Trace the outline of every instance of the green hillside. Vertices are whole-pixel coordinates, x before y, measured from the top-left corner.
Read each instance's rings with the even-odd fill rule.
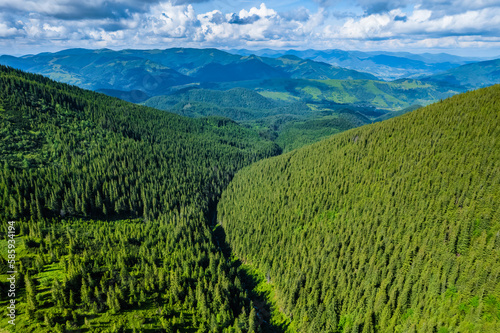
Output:
[[[400,116],[406,113],[411,112],[423,106],[420,105],[413,105],[411,106],[398,111],[395,111],[385,114],[374,119],[374,122],[377,122],[387,120],[394,117]]]
[[[36,55],[30,55],[17,58],[6,56],[0,56],[0,64],[43,75],[60,82],[76,85],[82,88],[94,90],[104,89],[128,91],[139,90],[150,95],[165,94],[169,87],[181,85],[192,82],[192,79],[168,67],[143,58],[125,54],[107,49],[96,50],[70,49],[54,53],[44,53]]]
[[[268,318],[254,307],[250,293],[251,287],[238,265],[224,256],[210,226],[215,203],[236,170],[257,160],[280,153],[277,145],[225,118],[214,117],[193,119],[129,103],[110,97],[52,81],[46,78],[0,66],[0,209],[1,229],[5,236],[10,224],[15,228],[16,263],[16,332],[124,332],[177,332],[237,332],[273,330],[272,326],[255,318]],[[7,295],[7,236],[0,240],[1,254],[0,305],[5,308],[10,300]],[[0,325],[0,331],[12,328],[5,319]]]
[[[365,80],[315,80],[293,79],[270,79],[268,80],[257,80],[238,82],[237,86],[242,88],[253,89],[266,97],[283,101],[295,101],[300,100],[309,103],[315,103],[327,101],[340,104],[352,104],[368,106],[389,110],[399,110],[415,104],[426,105],[448,97],[462,91],[458,88],[442,87],[433,83],[414,80],[400,80],[392,82]],[[217,83],[218,89],[227,90],[235,87],[237,83]]]
[[[446,89],[442,91],[439,86],[414,80],[402,80],[395,82],[389,82],[362,80],[314,80],[292,79],[271,79],[221,83],[214,84],[212,89],[189,88],[181,89],[169,95],[156,96],[147,100],[142,104],[190,117],[209,116],[213,115],[227,117],[257,130],[264,136],[274,140],[286,151],[312,143],[333,134],[355,127],[396,116],[411,110],[411,106],[418,104],[426,105],[456,93],[456,91]]]
[[[241,57],[213,48],[202,49],[188,48],[171,48],[163,50],[122,50],[121,53],[147,59],[162,65],[170,67],[185,75],[191,76],[195,74],[197,70],[206,66],[212,63],[216,63],[224,65],[230,64],[239,61]]]
[[[278,58],[257,57],[263,62],[276,68],[280,68],[290,75],[291,78],[312,79],[318,79],[322,80],[331,79],[354,79],[377,80],[378,78],[373,75],[353,70],[335,66],[333,66],[324,62],[319,62],[306,59],[302,59],[298,57],[289,55],[285,55]]]
[[[91,50],[83,49],[70,49],[52,53],[44,53],[19,57],[7,56],[0,56],[0,64],[47,76],[55,80],[88,89],[109,91],[114,96],[126,97],[135,102],[137,96],[127,96],[127,91],[137,90],[150,96],[156,96],[172,92],[170,88],[192,83],[215,82],[230,82],[268,78],[342,79],[377,79],[372,75],[332,66],[328,64],[309,60],[283,58],[275,59],[252,56],[241,56],[214,49],[172,48],[163,50],[124,50],[116,51],[108,49]],[[121,91],[118,96],[116,91]]]
[[[237,55],[214,49],[172,48],[163,50],[101,50],[70,49],[54,53],[44,53],[19,57],[0,56],[0,62],[35,73],[40,73],[58,81],[73,84],[126,100],[190,117],[220,116],[229,118],[259,131],[262,137],[274,139],[286,150],[297,148],[350,128],[400,114],[402,110],[414,105],[427,105],[462,91],[464,87],[438,83],[404,79],[392,82],[379,81],[372,75],[290,55],[274,58],[251,55]],[[346,108],[352,110],[365,110],[360,114],[366,118],[362,122],[338,121],[331,118],[343,119],[338,110]],[[275,122],[280,122],[280,130],[276,130]],[[289,125],[281,124],[285,120]]]
[[[346,131],[331,138],[280,156],[257,162],[239,171],[222,195],[218,208],[218,219],[236,256],[264,274],[275,295],[275,301],[299,332],[500,332],[500,105],[500,85],[456,96],[394,119]]]
[[[372,74],[383,80],[392,80],[404,78],[418,77],[424,75],[431,75],[457,67],[468,63],[480,61],[485,59],[470,57],[463,57],[442,53],[431,53],[415,54],[404,52],[398,52],[376,51],[369,52],[342,50],[337,49],[325,50],[276,50],[267,49],[259,50],[249,50],[242,49],[229,51],[235,54],[246,55],[254,54],[273,58],[280,57],[296,57],[313,60],[345,68]]]
[[[185,48],[171,48],[163,50],[123,50],[117,52],[122,56],[132,56],[148,60],[173,69],[187,76],[200,78],[204,81],[218,82],[220,77],[224,81],[235,81],[243,79],[248,80],[250,76],[259,77],[287,77],[311,79],[378,79],[373,75],[330,65],[326,63],[310,60],[304,60],[296,57],[292,58],[288,56],[278,58],[258,57],[253,55],[245,56],[236,55],[212,48],[207,49]]]
[[[153,97],[143,104],[145,105],[166,110],[175,107],[175,105],[181,102],[195,102],[208,103],[221,108],[233,108],[262,109],[269,109],[277,107],[279,104],[271,100],[266,98],[252,90],[237,87],[226,91],[201,89],[180,90],[170,95]]]
[[[253,90],[242,88],[233,88],[226,91],[199,89],[186,89],[167,96],[158,96],[148,99],[144,104],[156,108],[170,111],[187,117],[218,116],[227,117],[239,122],[244,126],[258,131],[262,137],[269,139],[277,143],[285,152],[320,140],[333,134],[373,122],[371,120],[382,114],[389,118],[393,112],[366,107],[351,105],[344,105],[327,102],[308,103],[294,102],[285,102],[265,97]]]
[[[273,108],[272,100],[282,105],[299,101],[311,104],[320,104],[326,102],[340,104],[344,106],[352,105],[365,106],[395,111],[417,104],[426,105],[448,97],[461,91],[448,88],[444,89],[432,83],[426,83],[415,80],[403,80],[392,82],[388,82],[364,80],[315,80],[293,79],[271,79],[269,80],[254,80],[239,82],[218,83],[213,85],[213,89],[183,89],[169,95],[156,96],[144,102],[144,104],[166,110],[173,107],[177,103],[181,101],[200,102],[216,104],[217,107],[242,107],[259,110]],[[249,90],[256,92],[272,101],[266,101],[256,98]]]
[[[281,128],[277,134],[277,139],[274,141],[286,152],[296,149],[309,144],[317,142],[332,135],[360,126],[370,123],[368,119],[360,114],[349,110],[341,110],[338,114],[310,119],[300,121],[300,120],[287,123]]]

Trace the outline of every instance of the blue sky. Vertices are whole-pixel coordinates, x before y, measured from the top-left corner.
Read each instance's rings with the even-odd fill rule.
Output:
[[[425,52],[444,52],[461,55],[476,56],[500,56],[500,0],[420,0],[411,2],[400,0],[308,0],[304,1],[286,0],[281,1],[177,0],[0,0],[0,54],[12,54],[16,55],[58,50],[75,47],[120,49],[125,48],[214,47],[225,49],[239,48],[254,49],[270,48],[277,49],[324,49],[406,51],[418,53]]]

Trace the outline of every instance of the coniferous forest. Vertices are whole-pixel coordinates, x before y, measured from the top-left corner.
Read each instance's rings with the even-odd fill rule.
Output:
[[[298,332],[500,332],[500,85],[459,95],[394,119],[350,130],[318,143],[256,163],[238,172],[219,202],[218,217],[235,255],[261,270],[274,287],[277,303]]]
[[[191,119],[133,104],[5,67],[0,67],[0,144],[2,163],[0,174],[1,228],[6,236],[10,220],[15,222],[16,233],[17,303],[16,332],[178,332],[255,332],[258,326],[265,330],[266,325],[259,321],[238,267],[224,257],[210,229],[217,200],[236,170],[257,160],[279,153],[279,148],[273,143],[225,118]],[[3,277],[1,287],[2,305],[7,305],[9,283]],[[6,259],[2,257],[1,274],[9,270]],[[7,253],[7,238],[1,240],[3,253]],[[7,321],[2,321],[3,327],[9,328]]]

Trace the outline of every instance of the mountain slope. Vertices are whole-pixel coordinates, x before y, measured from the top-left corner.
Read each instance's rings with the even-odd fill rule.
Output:
[[[326,140],[283,155],[258,162],[240,171],[223,193],[218,206],[219,221],[236,256],[258,268],[274,286],[279,304],[298,330],[306,332],[498,332],[500,328],[500,171],[500,85],[459,95],[394,119],[350,130]]]
[[[441,85],[445,85],[459,87],[463,87],[467,89],[474,89],[488,86],[494,84],[500,83],[500,59],[495,60],[485,61],[464,65],[457,68],[451,69],[445,72],[427,77],[421,79],[424,81],[437,83]]]
[[[198,89],[192,89],[185,91],[179,91],[170,95],[164,96],[158,96],[150,99],[147,104],[149,106],[153,106],[153,101],[162,101],[162,104],[154,107],[161,109],[166,109],[180,102],[201,102],[213,104],[222,107],[250,108],[257,109],[268,109],[278,106],[278,104],[271,100],[264,97],[256,92],[255,91],[243,88],[232,88],[232,89],[225,91]]]
[[[265,96],[274,99],[288,101],[299,100],[310,103],[330,102],[340,104],[354,104],[389,110],[398,110],[415,104],[426,105],[463,91],[460,87],[443,87],[432,82],[424,82],[408,79],[390,82],[367,80],[315,80],[293,79],[269,79],[240,82],[236,83],[230,82],[221,82],[216,85],[217,89],[227,90],[236,86],[249,89],[253,89]]]
[[[229,262],[215,241],[210,227],[214,203],[237,169],[262,158],[280,153],[275,144],[225,118],[192,119],[130,103],[30,74],[0,66],[0,215],[2,232],[15,229],[16,261],[16,295],[23,295],[16,299],[16,332],[117,331],[159,330],[168,331],[197,331],[257,328],[256,311],[248,294],[249,286],[235,263]],[[0,263],[0,306],[9,305],[5,238]],[[1,321],[0,330],[11,329],[7,321]],[[263,324],[262,329],[273,329],[269,324]]]
[[[259,79],[282,78],[286,78],[290,76],[287,73],[277,68],[268,65],[257,59],[244,59],[244,60],[229,64],[211,63],[199,69],[193,76],[197,81],[204,82],[219,82],[242,81]]]
[[[241,56],[234,55],[214,48],[205,49],[185,48],[171,48],[163,50],[125,50],[119,51],[123,54],[128,55],[128,54],[150,60],[161,65],[170,67],[185,75],[191,76],[200,68],[212,63],[217,63],[223,65],[239,62],[241,60]]]
[[[71,49],[55,53],[44,53],[37,55],[26,56],[14,59],[4,56],[0,57],[0,63],[34,73],[41,74],[58,81],[79,86],[86,89],[96,90],[103,89],[126,90],[140,90],[147,94],[154,95],[166,92],[168,87],[190,83],[192,79],[169,68],[152,62],[146,59],[121,54],[111,50],[104,49],[100,50]]]
[[[449,54],[415,54],[404,52],[368,52],[337,50],[293,50],[281,51],[266,49],[260,51],[238,50],[231,50],[234,54],[247,55],[254,54],[267,57],[278,57],[286,55],[296,56],[303,59],[309,59],[363,72],[372,74],[384,80],[390,80],[430,75],[469,63],[484,60],[480,58],[454,56]]]
[[[250,80],[268,78],[279,78],[298,77],[310,79],[345,79],[349,78],[366,79],[374,79],[372,75],[334,67],[330,65],[309,60],[271,59],[252,56],[241,56],[214,49],[173,48],[164,50],[127,50],[115,51],[107,49],[94,50],[78,49],[70,49],[54,53],[44,53],[19,57],[0,56],[0,63],[34,73],[42,74],[59,81],[80,86],[87,89],[109,91],[122,91],[119,96],[127,96],[127,91],[139,90],[151,96],[163,94],[170,92],[170,87],[179,86],[194,82],[221,82]],[[134,101],[134,95],[129,99]]]
[[[291,78],[300,79],[314,79],[318,80],[337,79],[350,79],[379,80],[373,75],[357,71],[334,66],[323,62],[319,62],[306,59],[306,60],[300,58],[292,55],[285,55],[275,59],[271,58],[259,58],[265,63],[277,68],[281,68],[290,75]]]
[[[143,104],[151,107],[176,113],[182,115],[191,117],[210,116],[220,116],[227,117],[236,121],[242,121],[252,119],[258,119],[267,116],[269,113],[280,112],[276,110],[280,104],[270,99],[264,97],[258,93],[252,90],[243,88],[233,88],[226,91],[202,89],[187,89],[177,91],[170,95],[160,96],[156,96],[146,100]]]
[[[250,54],[242,56],[231,54],[220,50],[212,49],[172,48],[174,49],[144,51],[140,50],[129,50],[130,54],[150,60],[177,70],[183,74],[196,77],[202,75],[203,79],[214,82],[221,81],[217,79],[211,79],[204,74],[197,73],[207,65],[210,70],[213,65],[217,64],[216,68],[228,70],[236,70],[240,72],[239,75],[246,74],[242,78],[246,80],[248,75],[255,75],[254,70],[261,71],[265,69],[270,72],[265,74],[259,78],[274,77],[286,77],[310,79],[378,79],[369,74],[333,66],[327,63],[310,60],[306,60],[295,57],[287,56],[277,58],[261,57]],[[236,80],[225,77],[222,81],[230,81],[243,80],[236,76]],[[214,71],[210,71],[211,74],[220,75],[221,73]],[[120,51],[125,53],[128,51]],[[206,68],[203,72],[207,72]],[[264,66],[264,64],[271,67]]]
[[[239,82],[223,82],[212,86],[222,90],[188,88],[182,89],[170,95],[156,96],[146,100],[143,104],[160,109],[191,117],[214,115],[227,117],[259,131],[262,136],[276,141],[285,152],[314,142],[331,135],[355,127],[386,119],[405,113],[414,105],[426,105],[439,99],[447,97],[457,92],[452,90],[440,90],[440,87],[432,83],[425,83],[415,80],[401,80],[393,82],[386,82],[366,80],[310,80],[288,79],[270,79]]]

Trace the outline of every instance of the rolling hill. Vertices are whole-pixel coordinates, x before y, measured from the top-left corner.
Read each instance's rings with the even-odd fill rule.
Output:
[[[267,80],[257,80],[234,83],[218,83],[215,87],[221,90],[228,90],[236,86],[249,89],[253,89],[266,97],[279,101],[301,101],[312,104],[326,102],[346,105],[353,104],[394,111],[416,104],[426,105],[463,91],[456,87],[443,87],[436,83],[407,79],[390,82],[367,80],[315,80],[293,79],[269,79]]]
[[[484,58],[461,57],[448,54],[432,54],[428,53],[420,54],[415,54],[404,52],[369,52],[338,50],[274,50],[268,49],[252,51],[242,49],[240,50],[231,50],[232,53],[243,55],[248,55],[255,54],[260,56],[274,58],[291,55],[304,59],[308,59],[329,64],[372,74],[384,80],[390,80],[419,77],[423,75],[431,75],[470,63],[485,60]]]
[[[0,56],[0,64],[43,75],[58,81],[75,85],[87,89],[113,92],[121,91],[120,96],[127,97],[127,91],[139,90],[151,97],[172,92],[171,87],[179,87],[192,83],[242,81],[269,78],[288,78],[299,77],[309,79],[376,79],[371,75],[337,67],[309,60],[304,61],[285,57],[278,59],[270,59],[253,56],[238,56],[214,49],[183,49],[175,48],[163,50],[127,50],[115,51],[107,49],[94,50],[78,49],[71,49],[53,53],[44,53],[19,57]]]
[[[284,55],[277,58],[260,58],[265,63],[277,68],[281,68],[290,75],[291,78],[300,79],[316,79],[320,80],[333,79],[354,79],[377,80],[376,76],[365,73],[330,65],[323,62],[319,62],[307,59],[302,59],[292,55]]]
[[[218,220],[236,257],[257,269],[266,277],[268,288],[273,289],[277,305],[287,316],[291,327],[302,332],[498,332],[500,328],[500,151],[500,85],[458,95],[396,118],[346,131],[321,142],[275,157],[257,162],[239,171],[222,195],[218,205]]]
[[[117,52],[105,49],[99,50],[71,49],[55,53],[45,53],[17,58],[1,56],[0,63],[9,66],[30,72],[44,75],[54,80],[74,85],[90,90],[111,89],[124,91],[139,90],[149,95],[155,95],[168,92],[168,87],[180,85],[192,82],[192,79],[168,67],[158,64],[146,59],[129,55],[122,55]]]
[[[303,146],[348,129],[402,114],[414,105],[425,105],[457,93],[452,90],[441,90],[440,86],[429,82],[425,83],[415,80],[400,80],[396,82],[389,82],[365,80],[313,80],[291,79],[270,79],[239,82],[223,82],[211,86],[220,90],[191,87],[179,90],[169,95],[153,97],[143,102],[144,105],[191,117],[210,116],[210,115],[227,117],[259,131],[263,137],[273,139],[285,151]]]
[[[367,108],[380,109],[382,113],[400,110],[415,105],[427,105],[441,99],[446,98],[461,91],[455,87],[444,88],[431,82],[423,82],[416,80],[400,80],[392,82],[365,80],[315,80],[293,79],[263,79],[239,82],[222,82],[212,85],[210,89],[198,89],[194,87],[181,90],[169,95],[157,96],[145,101],[144,104],[153,107],[174,112],[179,112],[175,105],[180,102],[192,102],[211,103],[215,107],[246,107],[251,114],[252,109],[258,114],[264,109],[270,109],[278,105],[292,105],[298,102],[307,103],[311,112],[321,110],[332,110],[354,106]],[[256,93],[260,94],[259,103],[247,101],[247,97]],[[221,96],[231,96],[229,102],[223,101]],[[256,118],[252,116],[246,119]]]

